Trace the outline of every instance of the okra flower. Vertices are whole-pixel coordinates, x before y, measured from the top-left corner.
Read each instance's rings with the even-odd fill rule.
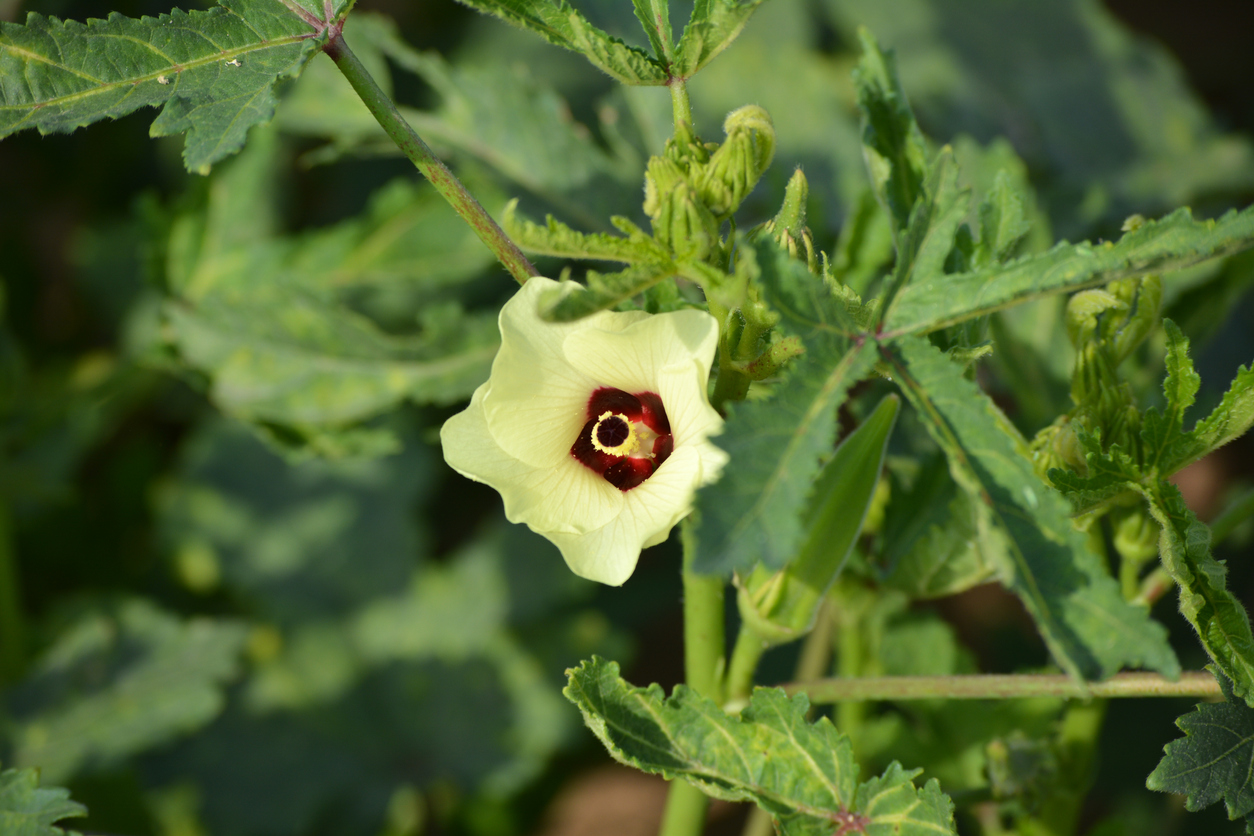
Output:
[[[601,312],[569,324],[542,321],[537,311],[540,295],[559,283],[535,276],[501,309],[499,320],[502,342],[488,381],[475,391],[468,408],[447,421],[440,432],[446,462],[464,476],[490,485],[502,495],[508,520],[525,524],[557,545],[570,568],[578,575],[611,585],[620,585],[632,574],[641,549],[664,541],[674,525],[689,513],[696,488],[716,480],[728,457],[707,439],[721,430],[722,420],[707,402],[707,381],[718,338],[716,321],[704,312],[692,310],[661,314]]]

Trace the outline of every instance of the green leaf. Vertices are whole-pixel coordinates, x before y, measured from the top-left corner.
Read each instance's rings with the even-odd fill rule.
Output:
[[[646,34],[655,57],[665,61],[669,58],[670,49],[673,42],[673,34],[669,16],[669,2],[658,3],[655,9],[650,0],[633,0],[633,7],[635,14]]]
[[[208,11],[176,12],[156,18],[129,19],[115,13],[106,20],[91,20],[86,24],[29,14],[25,25],[0,22],[0,76],[8,80],[0,97],[0,137],[32,126],[44,134],[68,132],[106,118],[118,118],[146,105],[163,108],[149,130],[153,137],[187,132],[183,158],[189,171],[205,174],[214,163],[239,150],[250,127],[271,120],[276,102],[274,87],[280,79],[296,76],[318,48],[319,40],[307,19],[314,20],[324,11],[290,6],[278,0],[230,0]]]
[[[1197,423],[1189,435],[1192,443],[1187,451],[1167,460],[1163,467],[1163,472],[1172,473],[1241,436],[1254,425],[1254,363],[1239,368],[1236,376],[1220,403],[1209,416]]]
[[[61,788],[39,788],[39,769],[23,769],[7,769],[0,772],[0,832],[8,836],[67,836],[67,831],[55,825],[60,819],[87,816],[87,808],[69,799],[69,791]]]
[[[1147,474],[1169,475],[1170,471],[1161,471],[1164,460],[1179,460],[1188,455],[1189,440],[1183,432],[1184,414],[1193,403],[1200,385],[1200,379],[1188,354],[1189,342],[1172,320],[1164,319],[1163,324],[1167,340],[1165,363],[1166,371],[1163,386],[1166,404],[1164,409],[1151,408],[1145,412],[1141,428],[1142,452],[1141,471]]]
[[[381,211],[363,223],[352,223],[294,240],[271,237],[264,221],[249,229],[248,218],[267,218],[274,195],[272,183],[277,145],[264,133],[238,158],[215,173],[204,214],[194,213],[175,226],[171,239],[167,282],[173,294],[163,307],[167,326],[162,333],[185,365],[209,378],[213,400],[226,412],[270,428],[296,445],[322,446],[324,452],[378,450],[380,438],[350,426],[389,411],[406,402],[452,403],[465,397],[486,378],[498,340],[494,311],[467,313],[458,304],[427,302],[403,324],[409,333],[391,334],[339,300],[337,280],[375,259],[404,248],[391,244],[391,236],[404,231],[412,216]],[[422,276],[407,276],[415,289],[423,287]],[[328,257],[323,261],[309,261],[315,253]],[[408,208],[421,217],[421,206]]]
[[[617,305],[634,297],[675,274],[677,268],[671,263],[650,263],[631,266],[617,273],[601,274],[590,270],[586,275],[587,287],[572,283],[550,291],[543,296],[540,303],[542,317],[554,322],[570,322]]]
[[[428,447],[412,439],[384,457],[328,461],[315,458],[294,462],[276,453],[239,423],[220,419],[203,425],[185,441],[178,471],[155,497],[162,540],[184,585],[201,594],[224,588],[248,599],[253,611],[277,626],[312,622],[338,616],[403,587],[426,537],[411,509],[429,498],[436,461]]]
[[[800,516],[825,455],[835,449],[836,413],[851,386],[867,374],[875,359],[870,342],[855,346],[842,331],[848,315],[824,282],[769,241],[755,243],[765,301],[781,315],[780,328],[804,341],[806,352],[791,365],[770,399],[737,403],[729,409],[724,431],[715,441],[737,462],[724,479],[699,491],[696,506],[699,512],[697,570],[706,574],[749,568],[759,559],[767,568],[778,569],[794,556],[804,531]]]
[[[1254,758],[1254,709],[1235,701],[1230,682],[1220,675],[1219,680],[1228,702],[1198,704],[1193,712],[1177,718],[1176,723],[1186,737],[1167,743],[1163,757],[1146,781],[1146,787],[1152,790],[1186,795],[1185,807],[1195,812],[1223,800],[1230,819],[1250,816],[1254,811],[1254,774],[1249,767]],[[1248,819],[1246,823],[1254,827],[1254,819]]]
[[[1174,676],[1180,667],[1166,639],[1166,632],[1145,610],[1123,601],[1118,585],[1072,523],[1068,503],[1036,477],[1025,445],[990,399],[937,349],[924,339],[912,337],[895,341],[886,356],[893,375],[948,458],[955,481],[976,499],[982,516],[981,536],[1001,539],[1001,550],[995,557],[1001,581],[1020,597],[1059,666],[1074,677],[1106,678],[1125,666],[1145,666]]]
[[[493,317],[488,314],[467,315],[454,308],[442,308],[420,336],[406,339],[385,334],[364,317],[307,288],[277,263],[271,248],[235,253],[208,291],[197,299],[168,304],[165,310],[171,338],[184,362],[212,378],[212,398],[221,409],[247,420],[288,424],[342,426],[383,414],[406,401],[449,404],[464,398],[486,378],[497,346]]]
[[[1204,647],[1218,668],[1229,679],[1235,695],[1254,706],[1254,642],[1248,614],[1242,604],[1226,587],[1226,567],[1212,556],[1210,548],[1210,531],[1184,503],[1178,488],[1162,480],[1147,488],[1138,488],[1150,503],[1150,512],[1162,527],[1160,555],[1164,567],[1180,588],[1180,611],[1195,629]]]
[[[958,173],[951,149],[947,145],[936,157],[921,191],[910,213],[904,234],[898,236],[897,257],[891,281],[882,295],[883,310],[891,310],[892,302],[902,288],[915,281],[942,281],[945,263],[954,247],[956,234],[969,209],[969,190],[958,188]]]
[[[896,482],[882,529],[884,570],[883,583],[904,592],[912,598],[934,598],[957,593],[990,579],[994,572],[994,558],[988,553],[996,547],[985,543],[979,535],[980,519],[971,496],[955,484],[942,457],[937,456],[925,465],[908,489],[899,490]]]
[[[551,43],[582,54],[594,65],[621,83],[631,85],[665,85],[669,80],[669,75],[662,64],[642,50],[628,45],[591,24],[586,17],[564,0],[461,0],[468,6],[540,35]]]
[[[570,682],[563,693],[580,708],[586,722],[617,761],[669,779],[685,778],[713,797],[736,801],[753,801],[777,819],[780,834],[792,836],[837,832],[917,836],[953,833],[952,803],[933,779],[921,791],[911,783],[919,771],[906,771],[894,762],[883,775],[858,784],[858,770],[848,738],[837,731],[825,717],[812,724],[804,718],[810,704],[803,694],[788,699],[780,689],[755,689],[748,706],[737,717],[726,713],[717,704],[681,684],[670,697],[665,699],[659,685],[636,689],[620,678],[618,664],[595,658],[568,672]]]
[[[544,227],[517,215],[517,200],[512,200],[506,205],[502,219],[502,227],[521,248],[529,252],[572,259],[608,260],[629,263],[670,261],[670,251],[627,219],[620,217],[614,218],[615,223],[626,233],[626,237],[603,233],[581,233],[558,221],[549,214]]]
[[[762,0],[696,0],[692,15],[681,37],[671,69],[673,75],[680,78],[689,78],[694,75],[736,39]]]
[[[1046,253],[1024,257],[1007,264],[915,283],[901,290],[886,317],[886,329],[894,334],[931,331],[1051,294],[1077,290],[1148,273],[1166,273],[1210,259],[1254,247],[1254,206],[1239,212],[1233,211],[1216,220],[1195,221],[1187,207],[1124,235],[1117,243],[1077,244],[1060,243]]]
[[[889,215],[899,251],[915,205],[922,195],[929,171],[927,143],[919,129],[899,79],[893,50],[882,51],[868,29],[860,28],[857,33],[864,52],[853,74],[862,122],[862,143],[873,189]]]
[[[183,621],[137,599],[112,609],[88,614],[66,631],[37,664],[31,676],[9,694],[8,706],[14,721],[14,761],[21,766],[38,766],[47,779],[58,782],[71,778],[86,766],[103,766],[204,726],[218,714],[224,704],[223,685],[236,676],[238,660],[247,634],[243,624],[200,618]]]
[[[977,211],[980,236],[973,260],[974,266],[979,267],[1002,263],[1008,258],[1031,229],[1024,198],[1015,188],[1010,174],[1004,169],[996,174],[992,189],[982,199]]]

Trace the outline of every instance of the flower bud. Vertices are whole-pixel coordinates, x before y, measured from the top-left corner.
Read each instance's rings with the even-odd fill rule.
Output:
[[[808,182],[799,167],[787,183],[784,200],[780,210],[774,218],[766,222],[750,233],[751,238],[769,234],[792,258],[805,261],[808,269],[816,275],[820,274],[818,256],[814,247],[812,235],[805,223],[808,194]]]
[[[730,216],[753,189],[773,158],[775,143],[774,128],[768,113],[759,106],[749,105],[732,112],[724,122],[726,139],[695,176],[699,197],[716,217],[723,218]]]
[[[681,180],[667,193],[658,195],[655,205],[658,213],[653,218],[653,231],[658,241],[671,248],[677,256],[704,259],[719,240],[718,222],[706,207],[697,198],[694,190],[686,181]]]

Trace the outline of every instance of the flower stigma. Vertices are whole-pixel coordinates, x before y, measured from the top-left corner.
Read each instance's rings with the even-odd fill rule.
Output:
[[[609,387],[600,387],[590,395],[586,411],[587,419],[583,429],[571,448],[572,457],[625,493],[648,479],[673,451],[671,429],[660,396],[653,392],[629,393]]]
[[[601,452],[616,456],[628,456],[634,454],[639,447],[637,434],[634,425],[627,416],[607,411],[599,416],[590,438],[594,447]]]

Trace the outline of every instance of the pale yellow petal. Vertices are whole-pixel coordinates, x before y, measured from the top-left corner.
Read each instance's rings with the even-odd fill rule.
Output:
[[[484,412],[493,436],[502,449],[519,460],[535,467],[552,467],[569,458],[569,451],[585,422],[588,399],[599,383],[571,366],[564,358],[561,347],[564,340],[580,323],[559,324],[542,321],[537,312],[538,298],[546,290],[558,287],[558,282],[533,276],[502,309],[499,319],[502,342],[491,371],[492,390],[484,399]]]
[[[670,366],[658,373],[658,392],[666,409],[676,449],[692,447],[701,458],[703,474],[702,485],[716,481],[728,460],[727,454],[707,439],[722,432],[723,420],[709,404],[705,396],[707,369],[695,360],[686,364]]]
[[[702,477],[701,459],[696,449],[677,449],[647,481],[624,494],[625,502],[621,513],[601,528],[583,535],[554,534],[546,536],[557,545],[571,570],[583,577],[610,585],[621,585],[633,572],[642,548],[665,540],[673,526],[689,513],[696,488]]]
[[[659,372],[666,367],[695,360],[703,364],[707,375],[717,346],[718,334],[716,321],[708,314],[694,309],[642,318],[617,332],[598,327],[590,327],[571,332],[565,339],[563,349],[566,358],[572,367],[605,385],[631,392],[656,391],[656,379]]]
[[[510,455],[493,440],[483,409],[484,396],[490,396],[491,382],[476,389],[468,409],[450,418],[441,429],[441,441],[446,461],[462,475],[489,485],[501,493],[507,518],[512,522],[525,523],[538,533],[548,536],[551,531],[575,535],[602,527],[620,513],[624,505],[623,493],[568,455],[554,466],[537,468]]]

